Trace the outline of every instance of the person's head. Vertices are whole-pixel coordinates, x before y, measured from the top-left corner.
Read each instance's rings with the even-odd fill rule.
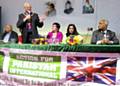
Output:
[[[85,0],[85,3],[90,4],[90,1],[89,0]]]
[[[68,0],[65,4],[65,8],[68,9],[72,7],[72,5],[70,1]]]
[[[30,3],[26,2],[24,4],[24,8],[25,12],[31,12],[32,11],[32,7]]]
[[[52,32],[59,32],[60,26],[60,24],[56,22],[52,24]]]
[[[100,29],[98,30],[106,30],[108,25],[108,21],[104,19],[101,19],[99,22],[98,28]]]
[[[53,3],[49,3],[47,4],[49,11],[55,10],[55,5]]]
[[[75,24],[69,24],[67,28],[67,32],[66,36],[73,35],[78,35],[78,34]]]
[[[5,32],[11,32],[12,30],[12,25],[7,24],[7,26],[6,24],[4,28]]]

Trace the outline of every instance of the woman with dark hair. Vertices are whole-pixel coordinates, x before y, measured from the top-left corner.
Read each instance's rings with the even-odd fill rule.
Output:
[[[79,34],[77,31],[77,29],[75,25],[73,24],[69,24],[68,26],[66,35],[67,39],[67,43],[71,45],[82,43],[83,43],[83,37],[80,35]]]
[[[63,36],[62,32],[59,31],[60,27],[60,24],[56,22],[52,24],[52,31],[48,33],[47,37],[48,39],[48,43],[51,43],[49,44],[54,43],[52,44],[61,43],[62,42]]]
[[[79,35],[79,33],[77,31],[75,24],[69,24],[67,28],[66,38],[67,37],[71,35]]]

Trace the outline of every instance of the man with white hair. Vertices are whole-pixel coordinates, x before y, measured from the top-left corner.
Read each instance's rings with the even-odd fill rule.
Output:
[[[39,37],[37,29],[37,27],[42,27],[43,25],[43,19],[38,20],[40,19],[39,18],[38,14],[32,12],[32,7],[30,3],[26,2],[24,4],[24,11],[25,9],[24,13],[22,13],[20,14],[17,22],[17,26],[20,30],[22,34],[22,37],[23,43],[31,43],[32,41],[32,39],[37,38]]]
[[[107,30],[108,25],[108,21],[104,19],[102,19],[99,21],[98,30],[95,30],[93,33],[91,41],[91,44],[119,44],[119,40],[117,38],[115,34],[116,33],[110,30]]]
[[[3,40],[3,42],[7,43],[12,42],[17,43],[18,41],[18,34],[14,31],[13,30],[12,25],[8,24],[6,24],[4,28],[4,31],[2,35],[1,36],[1,40]]]

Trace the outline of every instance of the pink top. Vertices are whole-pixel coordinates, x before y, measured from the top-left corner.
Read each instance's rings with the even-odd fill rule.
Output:
[[[63,36],[62,32],[57,32],[57,33],[56,37],[53,37],[53,32],[49,32],[47,36],[49,44],[50,43],[60,42],[58,43],[62,42]]]

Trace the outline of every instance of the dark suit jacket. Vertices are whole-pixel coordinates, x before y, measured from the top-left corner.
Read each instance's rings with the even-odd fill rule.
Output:
[[[20,30],[22,34],[23,39],[23,43],[26,43],[27,35],[28,30],[27,32],[28,29],[26,28],[26,24],[29,22],[27,21],[24,22],[23,20],[25,17],[26,16],[22,13],[23,14],[20,14],[17,22],[17,26]],[[38,35],[37,26],[40,27],[44,26],[43,25],[43,22],[39,22],[39,19],[38,14],[34,13],[33,13],[31,17],[32,29],[32,38],[38,38]]]
[[[12,31],[9,38],[9,41],[11,41],[11,39],[15,39],[16,44],[18,41],[18,34],[16,32]],[[3,40],[7,33],[5,32],[4,32],[1,37],[2,41]]]
[[[94,31],[92,35],[91,44],[96,44],[97,42],[98,41],[103,39],[104,35],[102,31],[98,30],[97,30],[95,31]],[[113,44],[119,44],[119,40],[117,38],[114,31],[113,33],[111,30],[107,30],[106,36],[107,35],[108,35],[108,39],[111,41],[113,41]]]

